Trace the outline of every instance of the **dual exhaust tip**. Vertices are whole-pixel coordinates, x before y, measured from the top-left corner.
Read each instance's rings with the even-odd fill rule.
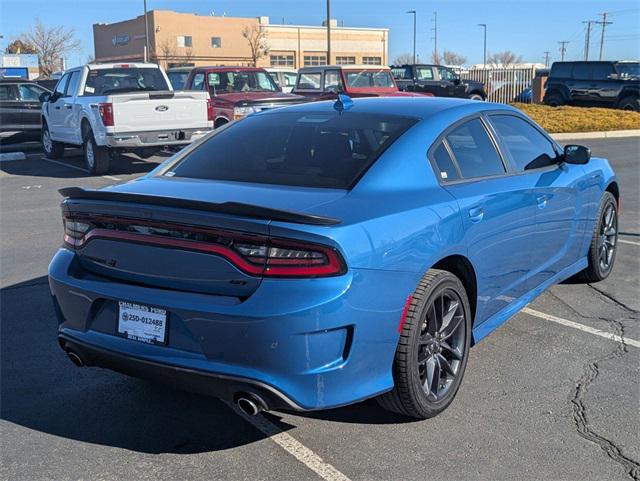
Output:
[[[236,406],[240,411],[249,416],[255,416],[261,412],[268,410],[265,402],[258,396],[252,393],[241,392],[234,397]],[[86,364],[79,355],[74,351],[70,349],[66,350],[67,355],[76,367],[82,367]]]

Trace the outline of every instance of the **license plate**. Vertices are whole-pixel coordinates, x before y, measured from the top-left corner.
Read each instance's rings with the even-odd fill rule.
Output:
[[[123,301],[119,301],[118,324],[118,334],[130,339],[152,344],[166,344],[167,311],[159,308],[131,303]]]

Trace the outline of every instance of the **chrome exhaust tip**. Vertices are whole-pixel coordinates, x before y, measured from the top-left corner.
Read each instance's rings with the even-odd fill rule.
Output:
[[[251,416],[255,416],[266,409],[264,403],[256,396],[249,394],[242,394],[237,397],[236,405],[240,411],[247,415]]]
[[[70,360],[78,367],[83,367],[84,363],[80,356],[73,351],[70,350],[66,352]]]

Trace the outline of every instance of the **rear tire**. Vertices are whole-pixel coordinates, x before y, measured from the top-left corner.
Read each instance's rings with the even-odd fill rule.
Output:
[[[43,122],[41,133],[41,143],[46,157],[51,159],[55,159],[60,158],[64,155],[64,144],[60,142],[53,141],[47,124]]]
[[[460,280],[450,272],[432,269],[425,275],[414,292],[407,313],[398,344],[393,366],[394,388],[376,399],[384,409],[408,416],[421,419],[431,418],[443,412],[453,401],[461,383],[466,366],[471,337],[471,312],[466,292]]]
[[[622,99],[618,104],[618,108],[624,110],[633,111],[637,112],[640,111],[640,98],[633,96],[627,96]]]
[[[481,95],[477,93],[472,93],[474,94],[470,94],[468,98],[471,100],[482,101],[484,101],[484,97]]]
[[[92,132],[88,131],[85,136],[84,143],[83,145],[85,166],[88,171],[91,175],[101,175],[108,172],[110,165],[110,152],[108,148],[97,146]]]
[[[557,94],[550,94],[544,99],[544,103],[552,107],[556,107],[564,105],[564,100],[561,95]]]
[[[617,203],[615,197],[610,192],[605,191],[602,197],[597,215],[597,219],[588,253],[588,260],[589,264],[587,268],[579,273],[578,278],[584,282],[589,283],[598,282],[607,278],[610,274],[613,268],[617,248],[618,224]]]

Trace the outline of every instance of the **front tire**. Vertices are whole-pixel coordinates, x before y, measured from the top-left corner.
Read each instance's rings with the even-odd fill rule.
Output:
[[[110,153],[108,148],[97,146],[95,139],[91,131],[88,131],[85,136],[83,147],[85,166],[88,172],[92,175],[100,175],[108,172],[110,164]]]
[[[618,107],[620,109],[629,111],[633,111],[637,112],[640,111],[640,98],[633,96],[627,96],[620,100]]]
[[[597,218],[596,226],[594,230],[588,254],[588,267],[579,274],[580,279],[587,283],[599,282],[607,278],[610,274],[613,268],[617,248],[618,224],[617,201],[611,192],[605,191],[601,200]]]
[[[64,155],[64,144],[59,142],[53,141],[47,124],[43,122],[41,133],[41,143],[46,157],[51,159],[55,159],[60,158]]]
[[[472,93],[474,94],[470,94],[468,98],[471,100],[480,101],[484,101],[484,97],[481,95],[477,93]]]
[[[408,416],[421,419],[431,418],[443,412],[453,401],[461,383],[466,366],[471,337],[471,313],[467,294],[460,280],[450,272],[431,268],[423,278],[412,296],[398,344],[393,366],[394,388],[376,399],[383,408]]]
[[[564,105],[564,100],[561,95],[557,94],[550,94],[544,99],[544,103],[552,107],[558,107]]]

